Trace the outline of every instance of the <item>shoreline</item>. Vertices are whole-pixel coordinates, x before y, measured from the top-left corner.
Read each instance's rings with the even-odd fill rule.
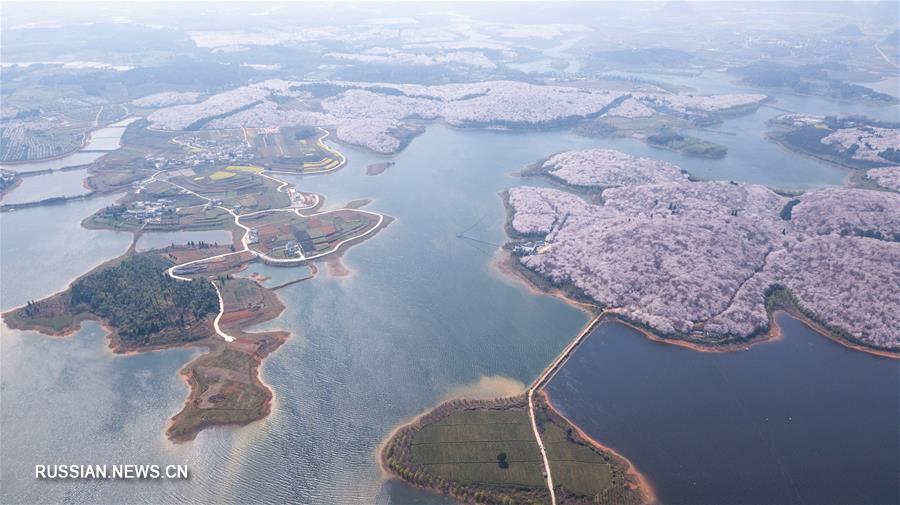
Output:
[[[400,422],[381,440],[375,449],[375,455],[382,478],[386,480],[395,480],[412,489],[425,491],[438,496],[448,496],[465,503],[478,503],[471,501],[472,492],[478,489],[478,484],[462,484],[463,494],[454,493],[452,486],[448,492],[428,485],[407,481],[388,467],[386,460],[386,452],[393,440],[405,430],[422,430],[422,419],[439,414],[438,420],[457,411],[472,408],[513,408],[530,410],[526,391],[516,395],[476,399],[463,394],[443,398],[435,404]],[[600,453],[609,456],[607,462],[611,469],[617,469],[623,472],[625,479],[623,486],[639,494],[641,503],[648,504],[659,504],[655,489],[649,479],[640,472],[630,460],[617,451],[599,442],[585,433],[581,428],[560,412],[556,406],[550,401],[549,394],[541,388],[538,393],[543,408],[549,411],[550,417],[546,421],[562,429],[566,428],[552,418],[556,416],[576,433],[576,438],[571,441],[576,444],[581,443]],[[543,486],[534,486],[535,490],[548,491]],[[488,406],[477,407],[472,404],[482,403]]]
[[[608,317],[616,322],[640,333],[646,338],[656,343],[676,346],[703,353],[725,353],[747,351],[753,346],[760,344],[781,340],[784,336],[779,326],[770,324],[770,330],[741,343],[734,343],[718,345],[714,344],[706,344],[699,342],[662,336],[652,331],[622,317],[616,311],[607,311]]]
[[[499,249],[492,261],[492,267],[505,279],[510,282],[521,286],[527,290],[530,294],[550,297],[558,299],[564,302],[570,306],[581,311],[591,319],[592,319],[605,311],[598,306],[572,298],[562,290],[556,287],[546,290],[536,284],[519,270],[514,263],[515,259],[514,256],[504,249]]]
[[[191,441],[204,429],[217,426],[243,426],[268,418],[276,404],[276,391],[264,380],[262,368],[267,357],[281,347],[291,336],[290,332],[277,330],[249,333],[250,328],[279,317],[287,307],[274,289],[264,286],[259,279],[249,278],[234,282],[246,282],[256,294],[238,298],[236,306],[226,312],[220,288],[213,282],[219,297],[219,314],[213,319],[207,316],[186,327],[168,328],[144,337],[143,344],[125,345],[114,328],[98,315],[87,312],[74,313],[69,295],[75,282],[104,268],[117,265],[135,254],[135,245],[142,234],[149,231],[143,226],[124,230],[132,234],[131,245],[119,256],[96,264],[87,272],[77,276],[57,292],[39,299],[38,303],[50,301],[51,311],[45,315],[43,309],[37,314],[40,320],[22,312],[29,302],[2,313],[3,322],[12,330],[33,331],[54,338],[70,337],[82,329],[84,320],[96,320],[105,333],[106,347],[111,354],[125,356],[176,348],[201,349],[206,351],[193,355],[178,371],[189,389],[180,410],[166,421],[162,434],[173,444]],[[309,265],[310,274],[275,287],[276,289],[315,278],[320,271],[315,262],[324,260],[328,271],[335,271],[334,266],[351,247],[373,237],[396,219],[383,214],[357,209],[372,203],[371,198],[349,201],[346,208],[373,216],[373,225],[361,234],[338,243],[333,249],[311,258],[303,258],[289,264],[275,262],[279,266]],[[201,228],[230,232],[232,251],[239,246],[244,246],[237,215],[230,211],[236,222]],[[340,161],[336,167],[318,174],[327,173],[347,166],[346,156],[322,142],[331,133],[321,128],[321,135],[316,138],[318,146]],[[52,198],[47,201],[29,202],[24,206],[35,206],[47,203],[64,203],[70,199],[86,199],[98,193],[92,192],[72,198]],[[92,226],[92,214],[81,221],[80,228],[122,232],[116,227]],[[215,274],[230,276],[247,268],[247,261],[242,261]],[[177,265],[163,247],[143,253],[163,257],[171,266],[166,273]],[[220,340],[219,319],[229,314],[229,322],[223,323],[234,337]],[[190,227],[153,231],[199,231]],[[286,208],[305,219],[318,214],[305,215],[294,209]],[[289,183],[260,174],[281,184],[279,190]],[[236,297],[244,288],[239,284],[231,296]],[[315,209],[322,205],[324,198],[318,196]],[[153,335],[162,342],[151,345]],[[92,189],[84,178],[82,187]],[[267,262],[256,253],[252,257]],[[204,259],[218,258],[223,255],[214,255]],[[2,210],[15,210],[4,205]],[[119,187],[109,193],[119,192]]]
[[[245,426],[264,419],[268,417],[275,403],[275,390],[263,380],[261,368],[268,357],[290,339],[293,333],[283,330],[275,330],[252,333],[248,331],[254,326],[278,318],[284,311],[286,307],[277,293],[263,286],[257,281],[245,278],[259,289],[263,298],[259,313],[248,317],[239,318],[224,324],[235,338],[233,342],[220,339],[215,332],[203,339],[207,352],[193,358],[179,370],[179,374],[185,381],[190,389],[181,409],[167,421],[164,432],[168,440],[174,444],[179,444],[192,441],[205,429],[221,426]],[[251,411],[246,417],[241,418],[211,419],[204,417],[204,411],[220,410],[212,408],[205,409],[198,406],[208,389],[201,390],[192,382],[195,377],[194,371],[196,367],[214,368],[218,358],[224,353],[229,351],[243,354],[250,357],[252,361],[249,367],[250,385],[263,393],[263,399],[251,409],[241,408],[233,408],[229,409],[239,414]],[[175,430],[183,416],[189,416],[193,414],[199,415],[200,419],[195,421],[185,430],[179,433]],[[251,353],[240,348],[249,342],[260,345]],[[247,309],[240,309],[236,312],[241,312]]]
[[[799,321],[817,334],[831,341],[849,349],[875,356],[896,360],[900,360],[900,351],[893,352],[889,350],[878,349],[859,344],[835,335],[822,324],[795,309],[780,308],[772,312],[772,317],[779,312],[787,315]],[[779,326],[779,332],[781,331]]]
[[[512,396],[499,396],[484,400],[479,400],[467,397],[463,395],[458,395],[450,399],[442,399],[432,406],[423,410],[411,417],[396,425],[387,436],[382,439],[376,448],[375,455],[383,478],[398,481],[403,485],[416,490],[424,491],[437,496],[448,496],[462,503],[477,503],[468,499],[468,496],[457,493],[452,490],[446,492],[431,486],[408,482],[389,468],[386,464],[385,452],[388,448],[391,441],[404,430],[418,430],[417,426],[421,424],[422,419],[427,417],[442,409],[450,409],[451,413],[462,405],[469,401],[477,403],[494,403],[501,406],[520,403],[519,408],[528,408],[524,393]]]
[[[231,327],[239,338],[234,346],[219,339],[214,331],[212,318],[208,316],[185,328],[171,330],[171,334],[177,335],[185,332],[203,336],[189,340],[174,340],[154,345],[136,346],[124,344],[113,327],[100,316],[89,312],[80,312],[69,316],[72,320],[59,329],[41,324],[31,324],[16,315],[26,304],[2,313],[3,322],[7,328],[24,332],[31,331],[46,337],[62,339],[71,337],[83,328],[83,321],[96,321],[104,332],[105,348],[111,355],[123,357],[178,348],[198,350],[206,348],[206,352],[194,356],[178,370],[189,388],[181,410],[167,420],[163,432],[169,441],[176,444],[192,440],[203,430],[211,426],[246,425],[266,417],[271,411],[275,392],[262,379],[260,369],[265,358],[290,338],[291,334],[281,330],[253,333],[245,332],[249,327],[278,317],[285,307],[276,293],[253,280],[246,279],[260,290],[262,301],[256,312],[231,322]],[[218,367],[222,353],[240,353],[250,360],[250,386],[262,396],[261,401],[248,407],[228,406],[225,410],[213,408],[218,413],[211,418],[204,416],[206,409],[198,408],[201,398],[208,388],[201,390],[192,381],[196,367]],[[75,282],[107,266],[117,264],[134,254],[133,247],[121,255],[102,263],[74,280],[63,290],[37,302],[51,300],[57,304],[67,304],[66,297]],[[184,416],[188,416],[189,427],[180,432],[176,431],[185,421]],[[220,384],[214,375],[210,384]],[[256,348],[246,349],[247,344],[255,344]]]
[[[865,167],[852,165],[845,162],[827,157],[822,155],[818,155],[809,151],[794,147],[785,141],[774,132],[770,131],[763,132],[763,137],[791,153],[820,161],[824,163],[844,169],[850,172],[846,175],[851,175],[855,172],[860,172],[864,173],[869,170],[875,168],[881,168],[893,166],[890,161],[887,160],[881,165]]]
[[[210,356],[212,360],[217,354],[228,348],[227,344],[216,344],[208,347],[209,352],[196,357],[183,366],[179,371],[179,375],[185,382],[188,388],[188,394],[184,402],[182,410],[167,420],[164,430],[164,435],[173,444],[182,444],[195,440],[200,433],[209,428],[234,426],[239,428],[265,419],[270,415],[275,402],[275,390],[262,379],[261,368],[268,356],[279,348],[290,338],[291,334],[285,331],[264,332],[257,335],[267,335],[278,336],[278,344],[263,356],[254,355],[253,378],[252,383],[266,393],[265,398],[258,406],[259,415],[253,416],[247,419],[221,420],[202,422],[181,434],[173,434],[172,430],[178,425],[178,416],[186,412],[199,399],[197,389],[190,383],[194,375],[193,367],[198,366],[196,362],[205,356]]]
[[[530,292],[559,298],[574,307],[584,311],[591,315],[600,315],[605,318],[610,318],[641,333],[647,338],[658,343],[678,346],[699,352],[716,353],[746,351],[757,345],[780,340],[784,338],[782,330],[775,320],[775,315],[780,312],[797,319],[822,337],[835,342],[849,349],[876,356],[900,360],[900,351],[895,351],[874,348],[848,340],[835,334],[823,324],[802,313],[797,309],[780,307],[769,311],[769,328],[741,341],[720,344],[706,343],[685,339],[666,337],[625,318],[614,309],[605,309],[572,298],[565,292],[557,288],[546,291],[540,286],[535,284],[528,276],[519,271],[520,267],[514,264],[512,255],[506,253],[508,257],[494,263],[494,267],[501,273],[509,276],[519,282],[524,283]],[[588,307],[594,307],[599,312],[589,312]]]
[[[577,424],[561,412],[553,402],[550,393],[542,388],[538,393],[540,397],[544,400],[548,408],[570,425],[579,437],[601,451],[609,453],[618,458],[625,464],[626,471],[626,475],[634,478],[638,484],[638,489],[644,503],[660,503],[657,496],[655,488],[647,477],[639,471],[629,459],[613,448],[602,443],[589,435]]]
[[[22,177],[18,173],[14,176],[12,185],[4,189],[0,190],[0,201],[8,194],[13,191],[21,185],[23,181]]]
[[[380,469],[384,477],[392,478],[409,485],[387,467],[385,466],[382,456],[383,450],[391,439],[401,430],[407,427],[414,425],[430,412],[447,403],[458,400],[483,400],[506,399],[515,398],[523,395],[527,392],[524,390],[512,395],[500,395],[496,396],[488,395],[481,397],[474,395],[469,395],[464,392],[453,393],[451,392],[440,396],[436,402],[415,414],[402,420],[395,425],[386,436],[381,439],[375,450],[376,459]],[[476,382],[460,386],[464,390],[468,390]]]
[[[282,330],[248,333],[248,329],[260,323],[277,318],[285,309],[284,303],[274,290],[263,285],[256,279],[246,278],[261,292],[262,302],[254,314],[233,320],[228,324],[229,330],[236,335],[235,345],[218,340],[209,316],[197,324],[206,330],[201,338],[187,341],[173,341],[147,347],[124,347],[116,332],[97,315],[85,312],[71,314],[72,321],[60,329],[38,324],[31,324],[13,315],[28,304],[17,306],[2,314],[3,321],[9,329],[36,332],[52,338],[67,338],[78,332],[85,320],[96,320],[105,332],[106,347],[111,354],[126,356],[175,348],[196,349],[205,348],[206,352],[192,358],[178,372],[189,388],[181,410],[168,419],[162,433],[173,445],[191,441],[204,429],[217,426],[244,426],[265,419],[276,405],[276,391],[265,382],[261,369],[267,357],[278,349],[291,337],[291,333]],[[216,368],[222,355],[228,352],[242,353],[249,361],[249,388],[262,398],[259,403],[247,406],[211,407],[201,408],[200,403],[212,401],[203,395],[209,392],[209,387],[200,388],[202,379],[196,375],[197,366]],[[318,258],[306,261],[312,271],[311,275],[288,282],[291,284],[316,277],[319,269],[314,265],[317,260],[329,262],[337,260],[354,245],[371,238],[394,219],[380,214],[380,223],[362,235],[342,243],[334,250]],[[110,265],[115,265],[134,254],[134,245],[141,233],[132,230],[132,244],[119,256],[100,263],[68,283],[63,289],[39,300],[56,299],[56,303],[66,303],[65,297],[76,281]],[[248,265],[244,262],[227,269],[226,275],[243,270]],[[156,249],[141,254],[164,254],[166,249]],[[214,376],[206,385],[220,384]],[[233,225],[225,228],[235,237]]]
[[[96,123],[85,130],[82,134],[83,138],[80,146],[72,150],[53,156],[29,160],[7,161],[1,162],[5,166],[17,166],[40,163],[61,159],[79,152],[112,152],[122,147],[121,137],[119,140],[119,147],[111,150],[103,149],[97,149],[91,150],[85,149],[88,145],[94,132],[107,128],[123,128],[123,131],[130,124],[142,118],[143,117],[132,114],[126,112],[126,116],[111,123],[103,124]],[[133,118],[133,120],[123,125],[117,126],[117,124]],[[28,172],[19,172],[23,174]]]

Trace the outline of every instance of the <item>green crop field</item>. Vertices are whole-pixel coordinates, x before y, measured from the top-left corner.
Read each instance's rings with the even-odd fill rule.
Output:
[[[541,487],[544,483],[541,468],[541,457],[531,429],[529,418],[525,410],[466,410],[456,412],[433,424],[426,426],[413,437],[411,448],[411,459],[414,464],[421,465],[430,473],[465,484],[514,485]],[[501,468],[497,459],[499,453],[507,453],[508,468]]]
[[[544,431],[542,436],[550,463],[554,484],[577,494],[590,496],[598,493],[607,488],[612,482],[612,469],[604,457],[594,450],[587,446],[574,443],[567,438],[565,431],[554,423],[544,423]]]
[[[546,484],[542,471],[541,456],[533,434],[527,409],[480,409],[458,411],[422,428],[412,436],[409,448],[410,463],[434,476],[469,486],[484,486],[500,488],[527,488],[542,489]],[[602,453],[582,443],[576,442],[567,435],[566,429],[540,415],[543,441],[547,450],[555,485],[564,488],[569,493],[592,498],[613,485],[613,468]],[[500,465],[497,458],[505,453],[506,468]]]

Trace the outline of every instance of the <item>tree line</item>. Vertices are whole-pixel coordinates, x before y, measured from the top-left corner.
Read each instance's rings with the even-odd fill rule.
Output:
[[[74,307],[86,309],[109,322],[125,342],[138,345],[146,341],[147,336],[169,328],[183,328],[210,314],[218,311],[218,297],[212,284],[204,280],[178,281],[165,274],[169,263],[159,256],[148,254],[132,256],[113,266],[88,275],[72,284],[70,302]]]

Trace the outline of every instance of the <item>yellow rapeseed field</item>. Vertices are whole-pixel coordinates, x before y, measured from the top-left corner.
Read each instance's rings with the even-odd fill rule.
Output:
[[[235,174],[233,172],[221,171],[217,171],[209,176],[209,179],[215,181],[226,179],[234,176]]]
[[[227,170],[236,171],[246,172],[259,173],[265,169],[263,167],[252,165],[244,166],[232,165],[226,167]]]

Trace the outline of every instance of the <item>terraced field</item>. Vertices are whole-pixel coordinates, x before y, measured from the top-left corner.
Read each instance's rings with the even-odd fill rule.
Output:
[[[258,174],[264,170],[264,168],[259,166],[253,165],[230,165],[226,167],[226,170],[242,172],[247,172],[254,173]]]
[[[249,173],[230,171],[216,171],[209,175],[180,176],[172,179],[178,185],[205,196],[224,198],[259,191],[263,185],[263,180]]]
[[[219,181],[231,178],[235,176],[235,173],[230,171],[217,171],[208,176],[211,181]]]
[[[230,224],[232,220],[232,216],[226,211],[222,209],[214,207],[206,208],[198,207],[187,209],[182,209],[178,214],[179,221],[177,226],[182,229],[216,229],[221,228]]]
[[[310,174],[327,172],[336,169],[343,163],[343,159],[334,152],[326,148],[320,140],[325,137],[318,129],[298,128],[283,128],[277,133],[258,133],[255,137],[254,145],[257,150],[272,169],[283,171],[293,171]]]

